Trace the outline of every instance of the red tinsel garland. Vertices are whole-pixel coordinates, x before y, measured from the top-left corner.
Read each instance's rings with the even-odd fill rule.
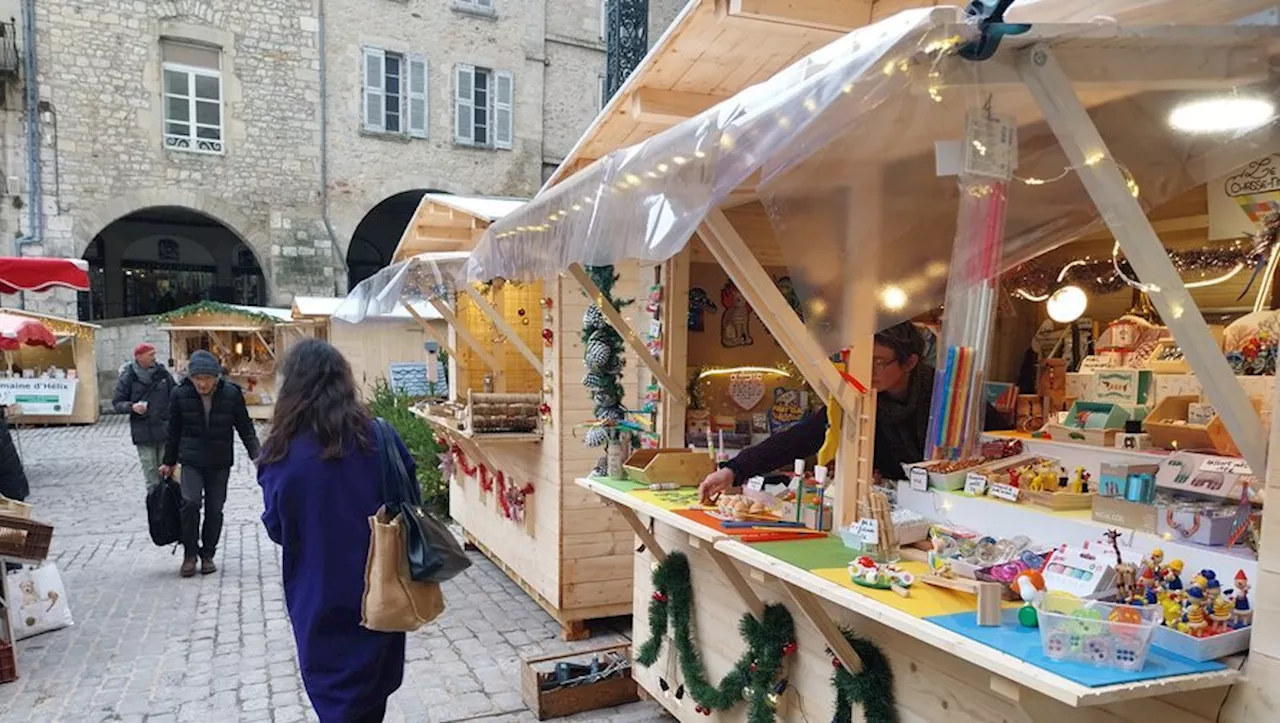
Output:
[[[464,453],[458,445],[452,445],[451,452],[455,458],[458,468],[468,477],[478,477],[481,491],[490,492],[497,488],[497,495],[503,515],[506,519],[517,522],[523,522],[526,504],[525,498],[534,492],[533,483],[526,483],[523,487],[507,486],[505,474],[500,470],[493,473],[482,463],[473,465],[469,463]]]

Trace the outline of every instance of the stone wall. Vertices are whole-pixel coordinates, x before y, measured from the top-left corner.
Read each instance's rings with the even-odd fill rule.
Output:
[[[171,0],[141,3],[130,0],[36,3],[39,92],[56,109],[57,129],[48,116],[42,119],[45,229],[43,242],[28,253],[79,257],[100,229],[120,217],[151,206],[176,205],[198,210],[226,224],[255,252],[264,271],[271,300],[287,304],[293,293],[333,293],[331,258],[319,218],[319,89],[318,28],[311,0]],[[160,38],[164,37],[215,45],[221,49],[225,154],[208,155],[166,150],[162,143]],[[55,164],[51,140],[56,132],[60,154]],[[29,305],[46,308],[54,302],[41,297]]]
[[[171,354],[169,336],[166,332],[159,331],[145,316],[101,321],[95,336],[95,347],[99,395],[102,409],[106,412],[111,412],[111,400],[121,366],[132,360],[133,349],[140,343],[146,342],[156,346],[158,360],[167,366]]]

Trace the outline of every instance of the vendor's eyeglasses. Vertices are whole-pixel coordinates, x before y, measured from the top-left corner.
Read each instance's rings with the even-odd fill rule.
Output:
[[[898,362],[897,358],[884,359],[876,357],[873,357],[872,363],[873,371],[882,371],[886,369],[890,366]]]

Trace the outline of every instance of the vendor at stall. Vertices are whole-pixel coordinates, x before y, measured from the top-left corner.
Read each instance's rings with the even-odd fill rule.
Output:
[[[923,335],[912,322],[903,322],[876,334],[874,338],[872,386],[877,390],[874,465],[876,475],[898,480],[903,474],[902,465],[921,461],[924,457],[935,373],[935,369],[922,361],[925,345]],[[812,457],[821,448],[827,430],[825,408],[763,442],[743,450],[725,467],[706,476],[700,485],[699,492],[704,504],[709,504],[716,495],[733,487],[739,487],[748,478],[791,466],[795,459]],[[988,404],[984,426],[988,430],[1009,428],[1009,420]]]

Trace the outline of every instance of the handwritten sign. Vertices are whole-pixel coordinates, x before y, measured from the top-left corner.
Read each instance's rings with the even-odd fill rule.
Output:
[[[966,475],[964,492],[971,495],[980,496],[986,493],[988,483],[986,477],[982,474],[970,472]]]
[[[910,470],[910,486],[913,491],[925,492],[928,488],[928,470],[922,467],[915,467]]]
[[[755,476],[747,479],[746,490],[751,491],[762,491],[764,486],[764,476]]]
[[[1216,457],[1206,457],[1199,467],[1200,471],[1207,472],[1213,472],[1225,474],[1246,475],[1252,475],[1251,469],[1246,461],[1241,459]]]
[[[863,518],[859,520],[856,531],[864,544],[879,544],[879,533],[877,520],[873,518]]]
[[[1017,503],[1019,496],[1019,488],[1013,486],[1008,484],[992,484],[989,492],[989,496],[1006,501]]]

